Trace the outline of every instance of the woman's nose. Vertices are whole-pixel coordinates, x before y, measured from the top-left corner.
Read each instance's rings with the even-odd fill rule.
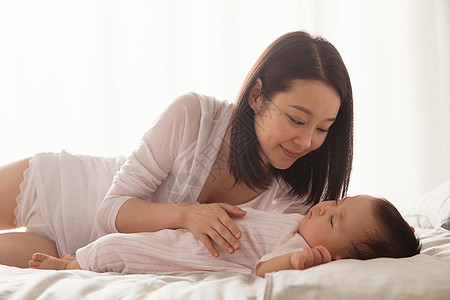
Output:
[[[308,129],[309,130],[302,130],[302,132],[295,137],[294,142],[298,145],[299,145],[301,149],[308,149],[311,147],[312,141],[312,131]]]

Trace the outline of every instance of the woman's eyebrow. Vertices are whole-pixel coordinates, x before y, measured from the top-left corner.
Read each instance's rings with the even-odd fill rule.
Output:
[[[308,109],[302,106],[295,104],[290,104],[292,105],[287,105],[289,106],[296,109],[304,112],[309,115],[312,115],[312,112]]]
[[[309,115],[313,115],[313,114],[310,110],[305,107],[295,104],[290,104],[292,105],[288,105],[288,106],[301,111]],[[335,118],[328,118],[324,121],[328,121],[333,122],[337,119]]]

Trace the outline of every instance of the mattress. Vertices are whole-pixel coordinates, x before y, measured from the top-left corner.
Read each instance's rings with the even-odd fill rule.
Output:
[[[397,259],[381,258],[364,261],[351,259],[339,260],[304,270],[281,271],[268,274],[263,278],[250,274],[228,273],[207,273],[183,276],[158,276],[150,274],[137,275],[133,274],[101,273],[80,270],[64,271],[25,269],[0,265],[0,299],[162,299],[329,299],[450,299],[450,180],[417,199],[410,201],[410,205],[401,212],[405,218],[415,229],[422,243],[422,252],[414,257]]]
[[[264,279],[251,274],[225,273],[208,273],[186,276],[157,276],[149,274],[141,275],[110,273],[97,273],[79,270],[61,271],[26,269],[0,265],[0,299],[291,299],[295,298],[312,299],[450,299],[450,230],[416,227],[416,231],[422,239],[423,247],[422,253],[411,258],[394,259],[382,258],[364,261],[350,259],[340,260],[301,271],[295,270],[277,272],[268,274]]]

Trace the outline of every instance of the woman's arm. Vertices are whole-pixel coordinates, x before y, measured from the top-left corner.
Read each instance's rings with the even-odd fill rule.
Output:
[[[288,270],[292,269],[303,270],[311,267],[330,262],[331,260],[331,256],[329,252],[325,247],[321,246],[317,246],[312,248],[306,248],[301,251],[293,253],[286,254],[281,256],[275,257],[267,261],[261,263],[256,273],[259,277],[265,277],[266,273],[274,272],[282,270]]]
[[[116,227],[119,232],[127,233],[142,232],[152,232],[164,229],[186,228],[194,234],[206,247],[213,256],[218,257],[219,253],[212,243],[212,240],[229,253],[231,253],[240,248],[240,244],[238,240],[242,234],[240,230],[232,220],[230,216],[241,217],[245,216],[246,211],[225,203],[201,204],[196,204],[184,202],[176,203],[154,203],[136,198],[132,198],[125,202],[119,210],[116,220]]]
[[[125,233],[152,232],[165,229],[183,228],[182,217],[182,212],[185,207],[189,205],[194,205],[191,203],[155,203],[137,198],[131,198],[124,203],[119,210],[115,221],[115,225],[118,232]]]
[[[169,199],[169,194],[166,203],[160,198],[157,204],[153,199],[153,195],[158,188],[167,178],[174,169],[174,163],[182,161],[181,154],[196,146],[200,133],[201,119],[203,112],[198,97],[193,94],[187,94],[177,99],[163,114],[158,121],[143,137],[141,143],[121,168],[115,177],[112,185],[97,211],[97,222],[106,233],[122,232],[126,233],[137,232],[150,232],[163,229],[180,228],[188,228],[197,238],[203,242],[212,255],[217,257],[219,253],[213,245],[212,240],[228,252],[232,253],[240,247],[239,239],[241,234],[235,223],[230,216],[242,217],[246,212],[227,204],[192,204],[186,204],[173,203],[173,200],[179,201],[179,199]]]
[[[196,110],[192,99],[188,96],[183,96],[170,105],[152,128],[145,133],[138,146],[116,174],[107,194],[97,209],[97,222],[106,233],[114,233],[120,231],[115,225],[126,226],[133,226],[136,217],[140,220],[146,219],[149,224],[145,223],[140,230],[137,226],[142,226],[142,222],[137,223],[132,231],[137,232],[143,232],[156,223],[149,217],[153,216],[148,214],[153,205],[144,205],[142,201],[153,202],[153,194],[166,179],[172,169],[184,140],[195,141],[195,136],[184,134],[188,120],[187,115],[192,115]],[[143,200],[133,200],[131,204],[133,208],[138,202],[137,208],[123,215],[130,218],[122,218],[122,220],[116,220],[118,213],[126,203],[134,198]],[[186,113],[189,108],[191,113]],[[195,133],[195,125],[192,129]],[[168,198],[166,203],[170,203]],[[165,227],[160,225],[160,229]]]

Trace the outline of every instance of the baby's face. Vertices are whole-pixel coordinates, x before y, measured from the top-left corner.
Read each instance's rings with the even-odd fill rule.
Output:
[[[299,232],[310,247],[321,245],[327,248],[330,252],[333,259],[346,258],[346,249],[350,246],[352,241],[355,242],[362,240],[367,233],[375,230],[376,224],[373,215],[373,203],[374,197],[366,195],[358,195],[360,196],[350,197],[335,201],[326,201],[319,203],[311,208],[306,216],[304,217],[299,226]]]

